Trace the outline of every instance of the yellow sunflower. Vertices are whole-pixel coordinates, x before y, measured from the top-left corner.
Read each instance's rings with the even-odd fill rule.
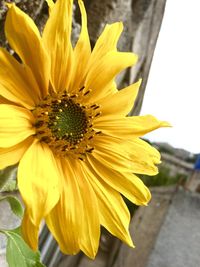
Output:
[[[1,48],[0,55],[0,169],[19,162],[18,171],[18,184],[25,206],[25,211],[22,227],[24,237],[28,244],[35,250],[38,245],[38,234],[40,223],[44,218],[48,227],[58,243],[63,253],[70,254],[76,254],[81,250],[90,257],[94,259],[98,249],[100,230],[100,225],[129,245],[133,245],[128,229],[130,220],[130,216],[121,194],[137,205],[146,205],[150,199],[150,192],[134,173],[153,175],[157,173],[156,164],[160,162],[160,155],[155,149],[139,138],[148,132],[163,126],[167,126],[167,123],[159,121],[151,115],[127,117],[136,97],[141,80],[118,92],[115,81],[116,75],[124,69],[135,64],[138,57],[132,53],[117,52],[117,42],[124,26],[119,22],[106,26],[92,52],[88,34],[86,12],[82,0],[78,1],[82,18],[82,27],[80,35],[75,47],[70,44],[73,0],[59,0],[54,4],[53,0],[48,0],[50,15],[44,28],[42,36],[31,18],[13,4],[9,4],[5,25],[5,33],[11,47],[21,59],[21,64],[5,50]]]

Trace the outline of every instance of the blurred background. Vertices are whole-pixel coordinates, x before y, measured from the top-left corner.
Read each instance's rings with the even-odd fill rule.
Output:
[[[173,127],[168,129],[161,129],[146,136],[145,139],[159,150],[162,156],[162,163],[159,167],[159,174],[153,177],[141,176],[141,178],[150,189],[152,193],[152,199],[148,207],[137,207],[126,201],[132,216],[130,231],[136,247],[133,251],[103,229],[99,251],[95,260],[91,261],[81,253],[75,256],[63,256],[46,227],[41,231],[40,242],[41,255],[44,263],[49,267],[172,267],[200,267],[200,159],[198,155],[200,151],[199,100],[200,102],[199,84],[200,38],[198,38],[199,32],[200,18],[199,14],[200,4],[199,0],[184,1],[180,0],[85,0],[88,17],[88,24],[92,47],[105,25],[117,21],[124,21],[124,30],[118,48],[122,51],[132,51],[139,55],[139,61],[136,67],[127,70],[119,75],[117,82],[120,89],[132,83],[142,77],[143,81],[137,100],[129,115],[152,114],[160,119],[169,121]],[[6,1],[14,2],[31,16],[42,31],[43,27],[48,15],[48,10],[45,0],[28,1],[24,0]],[[11,214],[10,209],[7,203],[0,202],[0,227],[14,227],[20,223]],[[17,195],[16,182],[16,166],[0,171],[1,179],[10,176],[9,182],[2,188],[2,194],[7,191]],[[0,45],[5,47],[12,53],[5,39],[3,29],[6,10],[4,1],[0,1]],[[80,29],[80,16],[79,9],[74,4],[73,30],[72,43],[76,42]],[[6,267],[5,256],[5,239],[0,236],[0,267]]]

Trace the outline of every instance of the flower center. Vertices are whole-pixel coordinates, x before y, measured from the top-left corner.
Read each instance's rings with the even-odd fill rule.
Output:
[[[58,102],[53,103],[51,107],[52,111],[48,114],[50,121],[48,125],[51,130],[56,138],[63,139],[67,140],[70,143],[75,145],[76,143],[80,141],[87,130],[88,122],[87,116],[84,110],[79,104],[75,103],[70,99],[65,100],[65,99]]]
[[[80,100],[78,95],[72,95],[64,93],[62,96],[58,97],[57,95],[53,96],[48,96],[32,111],[36,119],[35,127],[36,129],[36,137],[42,142],[46,142],[52,150],[57,156],[68,156],[70,155],[76,158],[83,160],[86,154],[92,152],[94,148],[93,143],[93,138],[96,134],[100,134],[102,132],[95,132],[92,127],[92,119],[100,115],[99,106],[95,104],[91,106],[85,106],[80,104]]]

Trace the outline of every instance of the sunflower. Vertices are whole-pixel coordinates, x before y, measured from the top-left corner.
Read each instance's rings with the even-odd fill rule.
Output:
[[[48,227],[58,243],[62,252],[68,254],[75,254],[82,250],[87,256],[94,258],[98,250],[100,231],[100,225],[104,226],[108,231],[132,247],[133,245],[129,232],[130,214],[121,195],[138,205],[146,205],[150,199],[150,192],[135,174],[155,175],[157,171],[155,164],[160,163],[160,156],[157,150],[138,137],[167,124],[150,115],[127,117],[137,95],[141,80],[119,91],[115,82],[116,75],[124,69],[135,64],[138,58],[134,53],[117,52],[117,42],[124,26],[119,22],[106,26],[92,51],[88,34],[86,12],[82,0],[78,1],[82,19],[82,26],[80,36],[74,48],[71,43],[72,0],[59,0],[55,3],[48,0],[49,10],[49,17],[44,28],[42,36],[31,18],[22,11],[14,4],[8,4],[9,9],[7,15],[5,25],[5,34],[10,45],[20,58],[20,62],[1,47],[0,52],[0,169],[18,163],[18,186],[25,205],[25,210],[22,226],[23,235],[28,244],[36,251],[38,244],[38,234],[40,223],[44,219]]]

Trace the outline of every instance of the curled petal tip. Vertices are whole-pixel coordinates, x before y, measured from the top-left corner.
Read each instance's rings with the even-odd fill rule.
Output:
[[[120,30],[123,31],[124,26],[122,21],[119,21],[115,23],[118,23]]]
[[[16,5],[14,3],[10,3],[6,2],[5,4],[9,9],[14,5]]]
[[[133,54],[133,58],[134,60],[133,65],[135,65],[138,61],[139,58],[137,54],[133,53],[131,54]]]
[[[161,127],[173,127],[169,122],[165,121],[161,121]]]
[[[146,206],[147,207],[149,203],[147,202],[145,202],[144,201],[143,206]]]
[[[129,235],[129,239],[127,243],[127,244],[129,247],[134,249],[135,247],[135,246],[130,236]]]
[[[46,0],[46,2],[49,8],[49,14],[50,14],[55,4],[53,1],[54,0]]]

